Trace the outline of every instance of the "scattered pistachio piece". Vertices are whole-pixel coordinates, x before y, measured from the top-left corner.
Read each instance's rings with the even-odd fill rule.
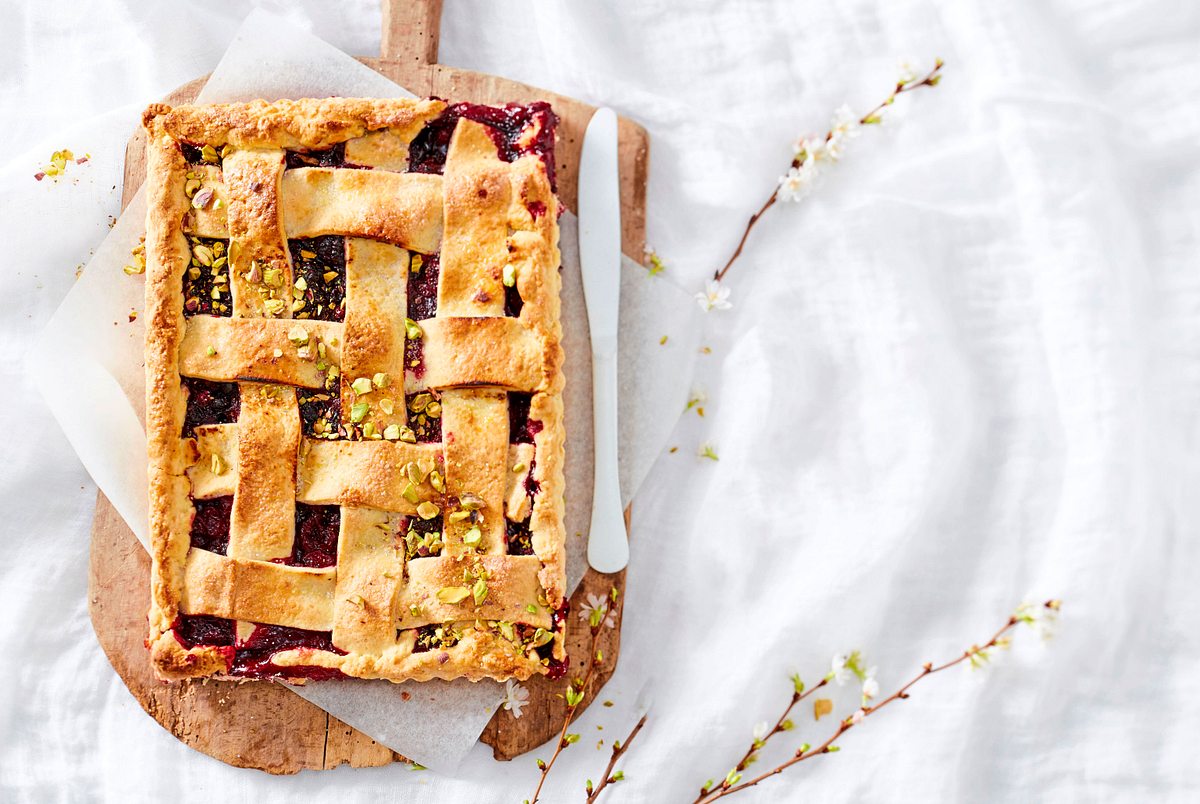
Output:
[[[401,426],[400,431],[401,429],[399,440],[408,443],[416,443],[417,440],[414,432],[409,426]]]
[[[507,639],[511,641],[515,641],[515,633],[512,622],[499,621],[497,625],[499,632]]]
[[[488,588],[486,582],[482,579],[476,581],[472,588],[472,593],[476,606],[481,605],[486,599],[488,595]]]
[[[413,254],[410,263],[410,271],[413,273],[419,273],[423,265],[423,257],[419,254]]]
[[[213,453],[210,459],[210,469],[212,474],[219,476],[224,474],[227,469],[225,462],[219,454]]]
[[[484,507],[484,500],[476,494],[469,492],[465,492],[460,497],[460,504],[461,508],[467,511],[474,511]]]
[[[358,402],[353,405],[351,409],[351,419],[352,423],[361,423],[366,416],[369,410],[369,404],[365,402]]]
[[[432,394],[427,393],[419,393],[413,397],[408,406],[411,411],[415,413],[421,413],[433,400]]]
[[[425,520],[429,520],[434,518],[441,512],[436,504],[428,501],[423,501],[417,507],[417,512],[420,517]]]
[[[465,520],[470,516],[470,512],[459,510],[458,511],[454,511],[449,514],[448,518],[450,522],[457,522]]]
[[[405,320],[406,335],[408,340],[417,340],[421,339],[423,332],[421,328],[417,322],[407,317]]]
[[[442,602],[449,604],[456,604],[461,602],[472,594],[471,589],[461,586],[442,587],[436,594],[437,598]]]
[[[432,469],[428,475],[430,484],[438,493],[445,493],[445,486],[444,479],[441,473],[435,469]]]
[[[414,483],[409,482],[406,486],[401,495],[407,500],[414,505],[418,504],[420,500],[418,492]]]
[[[420,469],[415,461],[410,461],[405,466],[405,472],[410,481],[411,484],[417,484],[418,485],[423,482],[424,478],[421,473]]]
[[[391,424],[386,427],[383,432],[383,438],[387,440],[394,441],[398,440],[400,436],[400,427],[396,424]]]
[[[525,608],[526,611],[531,614],[537,614],[539,610],[537,606],[531,603],[526,605]]]
[[[289,340],[296,346],[303,346],[309,342],[309,336],[308,332],[303,326],[297,325],[290,329],[288,333]]]
[[[390,383],[390,378],[388,374],[380,372],[373,375],[371,382],[377,388],[381,389],[387,387]]]
[[[201,182],[195,178],[188,178],[184,185],[185,194],[188,198],[192,198],[201,187]]]
[[[337,271],[328,271],[322,274],[323,282],[329,283],[337,279],[338,275]]]
[[[365,422],[362,427],[362,433],[365,438],[374,438],[376,435],[374,422]]]
[[[516,283],[516,275],[515,266],[509,263],[503,267],[502,274],[502,282],[505,287],[514,287]]]
[[[351,384],[351,386],[356,395],[364,395],[373,391],[371,379],[364,377],[358,377]]]
[[[512,467],[512,471],[515,473],[520,473],[526,470],[527,466],[524,462],[519,462]]]
[[[463,536],[463,543],[472,547],[476,547],[482,542],[482,533],[477,526],[472,526]]]
[[[209,357],[216,356],[217,352],[213,346],[209,345],[206,350],[206,353]]]
[[[390,415],[394,413],[394,404],[392,400],[386,398],[380,400],[379,404],[384,413]]]
[[[283,357],[283,351],[277,347],[273,352],[274,357],[277,359]]]
[[[424,412],[431,418],[439,418],[441,413],[441,407],[440,403],[433,401],[428,404]]]

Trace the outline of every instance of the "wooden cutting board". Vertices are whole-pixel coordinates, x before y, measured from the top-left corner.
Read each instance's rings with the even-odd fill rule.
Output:
[[[89,606],[94,629],[110,662],[143,708],[168,731],[190,746],[231,765],[282,774],[331,768],[346,762],[355,767],[378,766],[403,758],[279,685],[267,682],[198,681],[167,685],[154,680],[144,644],[149,583],[149,557],[104,495],[100,492],[93,526],[89,580]],[[382,58],[361,61],[418,95],[488,104],[542,100],[550,102],[560,119],[556,152],[559,197],[569,209],[576,210],[578,166],[583,135],[594,108],[572,99],[512,81],[436,64],[442,0],[383,0]],[[481,736],[499,759],[510,759],[543,744],[560,730],[565,710],[564,682],[537,677],[525,683],[531,697],[519,721],[502,709],[492,719]],[[644,129],[622,117],[619,127],[623,251],[638,258],[644,251],[648,137]],[[140,129],[128,144],[122,205],[126,205],[144,181],[144,139]],[[605,595],[614,584],[623,593],[625,574],[603,575],[590,569],[571,600],[572,624],[587,594]],[[600,644],[605,659],[585,708],[614,671],[619,651],[619,628],[605,631]],[[587,629],[574,626],[567,640],[573,675],[582,673],[588,654]],[[208,77],[202,77],[182,86],[163,99],[168,104],[187,103],[195,97]]]

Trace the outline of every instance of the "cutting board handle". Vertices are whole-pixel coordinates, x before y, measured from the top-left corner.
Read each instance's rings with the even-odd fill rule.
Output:
[[[394,61],[413,60],[422,65],[431,65],[437,63],[442,7],[442,0],[382,0],[381,58]]]

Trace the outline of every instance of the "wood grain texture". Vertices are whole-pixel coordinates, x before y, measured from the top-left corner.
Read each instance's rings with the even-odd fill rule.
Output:
[[[93,527],[89,582],[89,606],[95,631],[109,660],[144,709],[167,730],[192,747],[229,764],[283,774],[334,767],[345,762],[355,767],[384,765],[403,758],[279,685],[266,682],[191,681],[173,685],[160,684],[153,676],[144,643],[149,583],[149,559],[132,533],[101,492]],[[360,60],[419,95],[490,104],[544,100],[551,103],[560,119],[556,149],[559,197],[568,209],[576,209],[578,163],[583,134],[594,108],[579,101],[512,81],[435,64],[441,4],[438,0],[389,0],[383,4],[385,58]],[[540,677],[525,683],[531,698],[519,721],[503,710],[495,715],[481,737],[499,759],[510,759],[543,744],[557,733],[564,713],[563,684]],[[622,117],[619,126],[623,251],[638,258],[644,250],[648,136],[641,127]],[[613,585],[624,592],[625,572],[605,576],[590,569],[571,600],[572,626],[567,639],[573,675],[581,674],[588,655],[588,635],[576,615],[589,594],[605,596]],[[145,180],[145,142],[140,128],[127,145],[123,207]],[[599,645],[606,658],[582,712],[614,672],[619,651],[620,629],[606,630]],[[183,104],[194,98],[207,80],[206,75],[180,87],[163,100],[169,104]]]

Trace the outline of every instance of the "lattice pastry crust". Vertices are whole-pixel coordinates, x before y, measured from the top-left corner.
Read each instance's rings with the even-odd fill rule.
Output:
[[[287,678],[504,679],[565,672],[562,372],[557,202],[553,192],[553,114],[545,104],[496,108],[429,100],[312,99],[147,109],[147,415],[152,566],[148,644],[156,673],[165,680],[202,676]]]

